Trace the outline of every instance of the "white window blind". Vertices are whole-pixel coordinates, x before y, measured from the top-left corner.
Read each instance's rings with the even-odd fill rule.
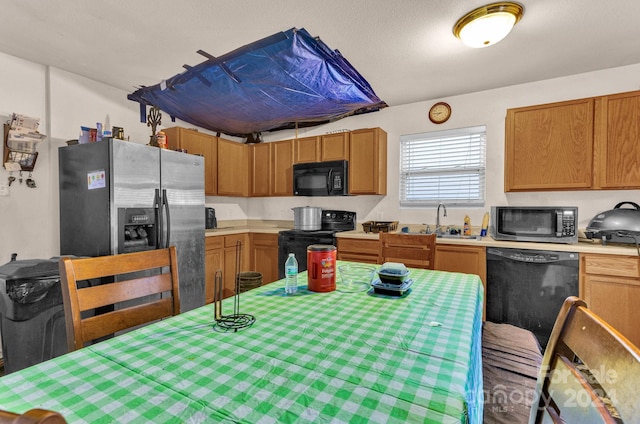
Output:
[[[400,136],[400,206],[432,206],[442,202],[447,205],[484,206],[485,196],[486,126],[464,128],[418,134],[404,135]]]

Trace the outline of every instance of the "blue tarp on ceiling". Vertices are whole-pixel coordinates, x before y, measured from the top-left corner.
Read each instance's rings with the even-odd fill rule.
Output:
[[[141,88],[128,95],[128,99],[141,103],[141,111],[146,110],[146,106],[155,106],[171,116],[203,128],[230,135],[241,136],[262,132],[318,125],[353,115],[376,111],[387,106],[385,102],[378,98],[369,84],[337,50],[331,50],[320,40],[311,36],[305,29],[292,28],[244,46],[217,58],[200,51],[198,52],[209,59],[193,67],[185,65],[186,71],[176,75],[157,85]]]

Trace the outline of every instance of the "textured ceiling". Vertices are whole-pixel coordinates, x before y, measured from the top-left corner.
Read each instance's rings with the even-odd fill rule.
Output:
[[[487,3],[479,0],[457,1],[427,0],[325,0],[321,1],[299,0],[56,0],[0,0],[3,18],[0,28],[0,51],[39,63],[68,71],[132,92],[139,86],[155,84],[182,71],[182,64],[195,65],[203,60],[195,51],[201,49],[216,57],[263,37],[294,27],[303,27],[334,49],[338,49],[371,85],[379,98],[392,106],[625,65],[640,63],[640,0],[617,0],[613,2],[598,0],[520,0],[525,8],[524,17],[505,40],[487,49],[469,49],[452,35],[452,28],[457,19],[472,9]]]

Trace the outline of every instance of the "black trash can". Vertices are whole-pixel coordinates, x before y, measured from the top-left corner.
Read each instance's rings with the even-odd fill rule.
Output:
[[[45,259],[15,260],[0,266],[0,329],[5,375],[64,354],[68,351],[67,346],[63,304],[58,265],[58,258]]]

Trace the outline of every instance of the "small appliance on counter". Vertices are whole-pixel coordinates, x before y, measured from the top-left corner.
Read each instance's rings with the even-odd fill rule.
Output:
[[[205,207],[205,229],[213,229],[217,228],[217,221],[215,213],[215,209],[210,207]]]
[[[577,243],[578,207],[542,206],[529,207],[525,206],[493,206],[491,210],[491,218],[490,234],[495,240],[512,241],[558,243],[573,244]]]
[[[598,214],[591,219],[585,231],[586,237],[590,239],[600,239],[605,246],[607,242],[639,244],[640,238],[640,205],[627,201],[618,203],[614,208]],[[622,208],[623,205],[629,205],[633,208]]]

